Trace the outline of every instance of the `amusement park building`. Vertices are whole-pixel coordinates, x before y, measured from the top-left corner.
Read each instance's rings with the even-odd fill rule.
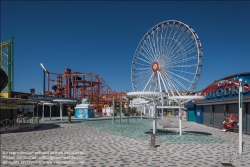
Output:
[[[193,112],[194,114],[196,123],[202,124],[219,128],[221,128],[224,120],[226,116],[233,114],[238,118],[239,108],[239,93],[238,95],[239,87],[239,79],[242,79],[243,97],[243,106],[242,110],[243,120],[243,133],[250,133],[250,72],[245,73],[240,73],[225,77],[215,81],[200,92],[200,95],[204,95],[205,97],[203,100],[197,101],[193,108],[189,106],[188,118],[192,118]]]

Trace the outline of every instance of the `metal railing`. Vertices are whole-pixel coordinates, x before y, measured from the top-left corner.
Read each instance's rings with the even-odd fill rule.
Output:
[[[11,120],[7,119],[0,121],[0,125],[3,125],[4,128],[7,129],[10,127],[14,128],[15,127],[20,127],[20,124],[18,124],[16,119]]]
[[[14,120],[5,119],[0,121],[0,126],[4,126],[2,127],[0,127],[1,130],[7,130],[11,128],[12,129],[16,129],[21,128],[21,125],[24,124],[28,125],[28,127],[32,126],[36,126],[40,124],[39,123],[40,118],[38,117],[30,117],[32,118],[24,117],[20,117],[22,118],[12,119]]]

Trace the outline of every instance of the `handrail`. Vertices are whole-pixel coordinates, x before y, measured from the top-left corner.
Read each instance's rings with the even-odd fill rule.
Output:
[[[4,129],[8,129],[8,127],[13,126],[11,127],[15,127],[15,126],[20,128],[20,124],[16,122],[18,121],[15,119],[11,120],[7,119],[0,121],[0,125],[1,124],[6,128]]]
[[[21,126],[20,127],[21,123],[24,123],[28,123],[28,126],[33,125],[33,126],[35,125],[39,125],[39,117],[34,117],[30,118],[26,117],[21,117],[23,118],[19,118],[11,120],[8,119],[0,120],[0,125],[4,125],[3,126],[6,131],[9,128],[14,128],[14,127],[18,128],[16,127],[20,128]],[[26,119],[26,121],[24,122],[23,121],[23,119]],[[27,120],[28,120],[30,121],[27,122]]]

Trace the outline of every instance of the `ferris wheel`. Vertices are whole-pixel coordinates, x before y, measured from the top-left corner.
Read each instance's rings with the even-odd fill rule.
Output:
[[[131,72],[131,78],[133,90],[136,92],[141,91],[167,92],[169,96],[182,96],[186,95],[191,91],[195,89],[198,81],[199,81],[202,68],[202,64],[203,56],[201,43],[195,31],[188,25],[176,20],[167,20],[156,25],[147,32],[141,40],[135,52],[132,63]]]

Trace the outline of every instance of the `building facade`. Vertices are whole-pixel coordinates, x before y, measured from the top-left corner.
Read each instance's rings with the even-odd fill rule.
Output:
[[[234,114],[237,118],[239,114],[239,89],[240,79],[242,79],[242,85],[243,91],[242,95],[243,105],[242,109],[243,121],[243,133],[250,133],[250,72],[246,73],[241,73],[232,75],[215,81],[204,89],[200,94],[206,97],[204,99],[197,102],[195,108],[196,122],[202,124],[219,128],[221,128],[224,120],[226,116],[230,116],[230,114]]]

